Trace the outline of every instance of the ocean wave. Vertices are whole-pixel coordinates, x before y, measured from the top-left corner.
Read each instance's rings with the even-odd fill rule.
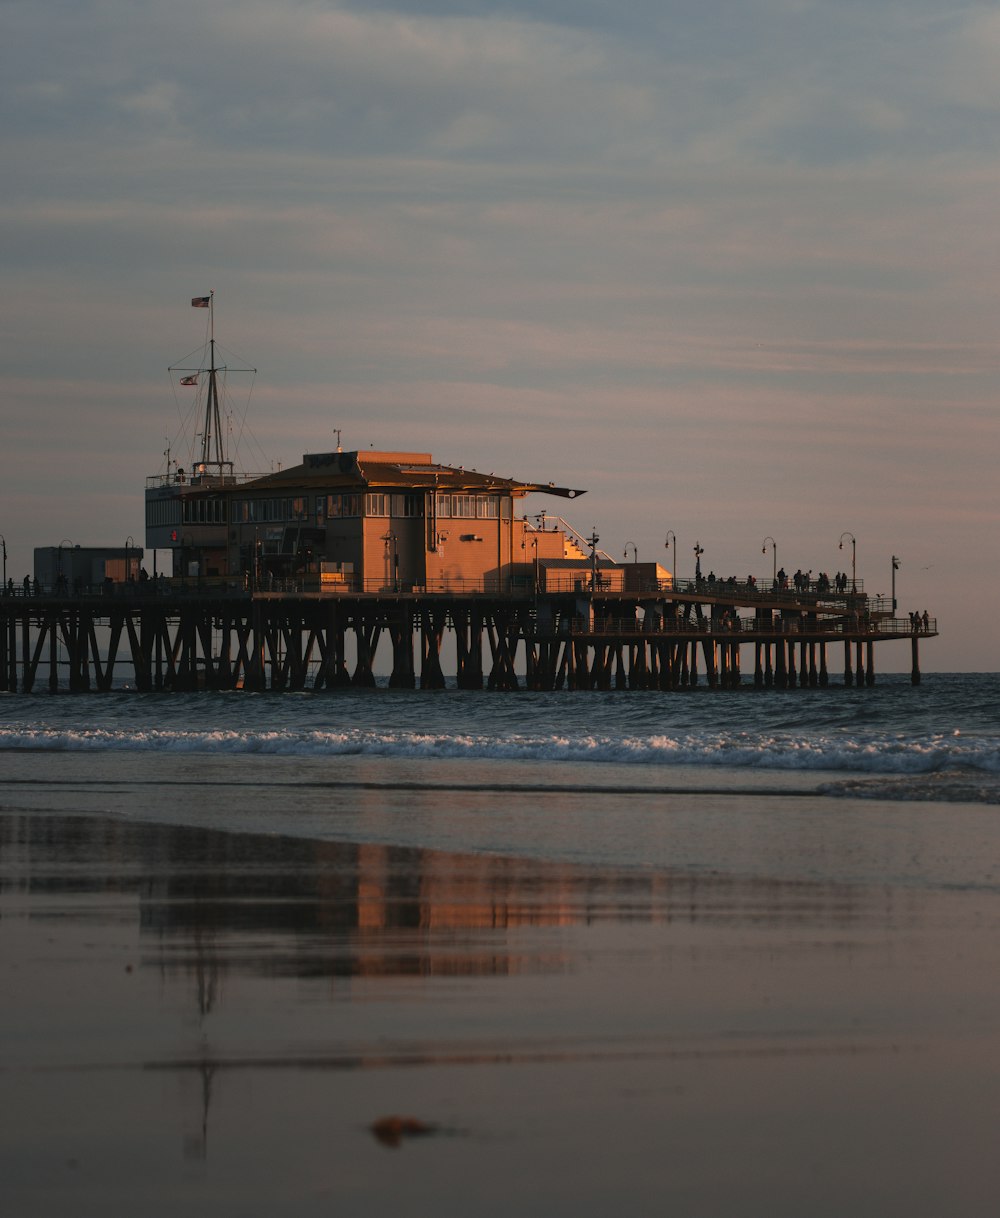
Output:
[[[409,759],[512,760],[656,766],[686,765],[793,771],[843,771],[856,774],[923,775],[959,769],[1000,775],[1000,743],[995,737],[930,734],[924,736],[767,733],[694,731],[689,733],[633,735],[542,733],[439,733],[410,730],[310,730],[286,728],[273,730],[43,727],[0,728],[0,751],[21,750],[62,752],[115,751],[185,754],[251,754],[294,757],[366,756]]]

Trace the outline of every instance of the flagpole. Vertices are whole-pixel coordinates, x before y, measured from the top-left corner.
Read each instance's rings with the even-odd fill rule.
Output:
[[[216,461],[219,473],[221,473],[223,455],[221,448],[221,423],[217,388],[214,343],[214,290],[211,290],[209,296],[210,326],[210,359],[209,384],[206,405],[205,425],[203,435],[203,453],[202,462],[207,465],[211,460],[212,443],[211,438],[214,427]]]
[[[214,317],[214,290],[207,296],[193,297],[191,301],[192,307],[209,309],[209,337],[210,356],[208,369],[171,366],[169,372],[180,371],[192,374],[181,378],[181,384],[195,386],[199,384],[198,377],[207,371],[208,378],[203,429],[201,433],[201,473],[205,473],[209,467],[213,467],[221,478],[224,467],[228,467],[232,473],[232,462],[225,455],[222,415],[218,386],[218,369],[215,358]],[[224,365],[222,371],[256,372],[256,368],[229,369]]]

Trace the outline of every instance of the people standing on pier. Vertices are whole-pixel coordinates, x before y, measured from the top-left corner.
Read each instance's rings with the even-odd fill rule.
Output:
[[[930,633],[930,621],[928,611],[924,609],[921,620],[924,633]]]

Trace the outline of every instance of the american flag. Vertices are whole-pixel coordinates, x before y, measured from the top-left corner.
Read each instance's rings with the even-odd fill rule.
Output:
[[[186,376],[181,378],[179,384],[185,386],[196,386],[198,383],[198,376],[197,375]]]
[[[191,300],[192,307],[201,308],[209,308],[211,301],[211,296],[205,296],[203,297],[196,297]]]

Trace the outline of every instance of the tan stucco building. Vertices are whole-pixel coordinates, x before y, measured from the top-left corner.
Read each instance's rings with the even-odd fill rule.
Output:
[[[307,578],[332,589],[339,585],[357,591],[509,591],[537,577],[546,560],[586,562],[588,556],[556,516],[531,523],[523,516],[523,499],[533,491],[573,499],[583,491],[511,479],[435,463],[430,453],[371,451],[306,453],[300,465],[256,478],[210,473],[203,466],[188,474],[182,468],[148,480],[146,491],[146,545],[173,551],[173,576],[236,579],[265,588],[282,580]]]

